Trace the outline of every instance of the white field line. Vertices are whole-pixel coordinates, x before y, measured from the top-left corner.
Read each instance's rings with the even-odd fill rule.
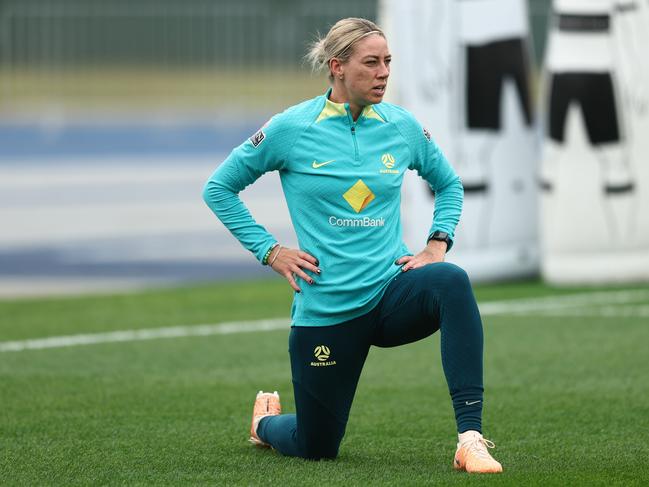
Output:
[[[649,290],[629,290],[573,294],[569,295],[487,302],[480,305],[480,311],[483,316],[496,315],[592,316],[631,317],[649,317],[649,304],[643,304],[632,306],[619,306],[635,303],[646,303],[649,299]],[[10,352],[109,343],[172,338],[219,335],[288,329],[290,322],[289,318],[252,321],[238,321],[215,324],[194,325],[88,334],[61,336],[15,341],[0,342],[0,352]]]
[[[580,308],[560,310],[548,310],[539,312],[541,316],[562,317],[583,317],[626,318],[649,318],[649,305],[624,305],[622,306],[602,306],[590,308]]]
[[[290,322],[288,318],[251,321],[239,321],[214,324],[183,326],[136,330],[128,330],[102,333],[61,336],[15,341],[0,342],[0,352],[13,352],[29,350],[109,343],[139,341],[166,338],[174,338],[219,335],[284,329],[288,329]]]
[[[482,315],[516,314],[527,314],[532,313],[537,314],[545,312],[556,312],[563,310],[586,307],[621,304],[642,303],[649,302],[649,290],[643,289],[639,290],[607,291],[564,295],[501,301],[488,302],[480,304],[480,311]]]

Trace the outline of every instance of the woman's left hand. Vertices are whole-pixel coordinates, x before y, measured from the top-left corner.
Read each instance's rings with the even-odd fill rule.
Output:
[[[410,269],[418,268],[428,264],[444,261],[447,245],[445,241],[430,240],[425,249],[416,255],[412,256],[404,256],[396,260],[395,264],[399,265],[403,265],[402,270],[404,273]]]

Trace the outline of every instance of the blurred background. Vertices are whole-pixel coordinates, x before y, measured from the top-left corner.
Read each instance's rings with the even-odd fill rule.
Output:
[[[377,20],[379,6],[377,0],[101,0],[0,0],[0,296],[10,296],[101,291],[256,276],[268,273],[224,230],[201,200],[202,185],[231,149],[246,139],[273,114],[298,101],[318,95],[327,88],[326,77],[312,75],[302,60],[308,43],[342,17],[355,16]],[[283,199],[278,195],[276,175],[265,176],[243,196],[253,215],[283,242],[295,242]],[[529,0],[529,10],[536,60],[542,60],[550,6],[549,0]]]

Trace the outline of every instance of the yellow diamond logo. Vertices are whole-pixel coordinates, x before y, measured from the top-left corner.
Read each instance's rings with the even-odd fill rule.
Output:
[[[343,197],[358,214],[367,207],[371,201],[375,200],[375,196],[363,181],[360,178],[347,192],[343,194]]]

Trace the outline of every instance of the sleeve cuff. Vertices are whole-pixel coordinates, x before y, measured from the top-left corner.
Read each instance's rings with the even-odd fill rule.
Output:
[[[268,248],[261,260],[262,265],[268,265],[268,260],[274,248],[278,246],[279,244],[278,242],[274,242]]]

